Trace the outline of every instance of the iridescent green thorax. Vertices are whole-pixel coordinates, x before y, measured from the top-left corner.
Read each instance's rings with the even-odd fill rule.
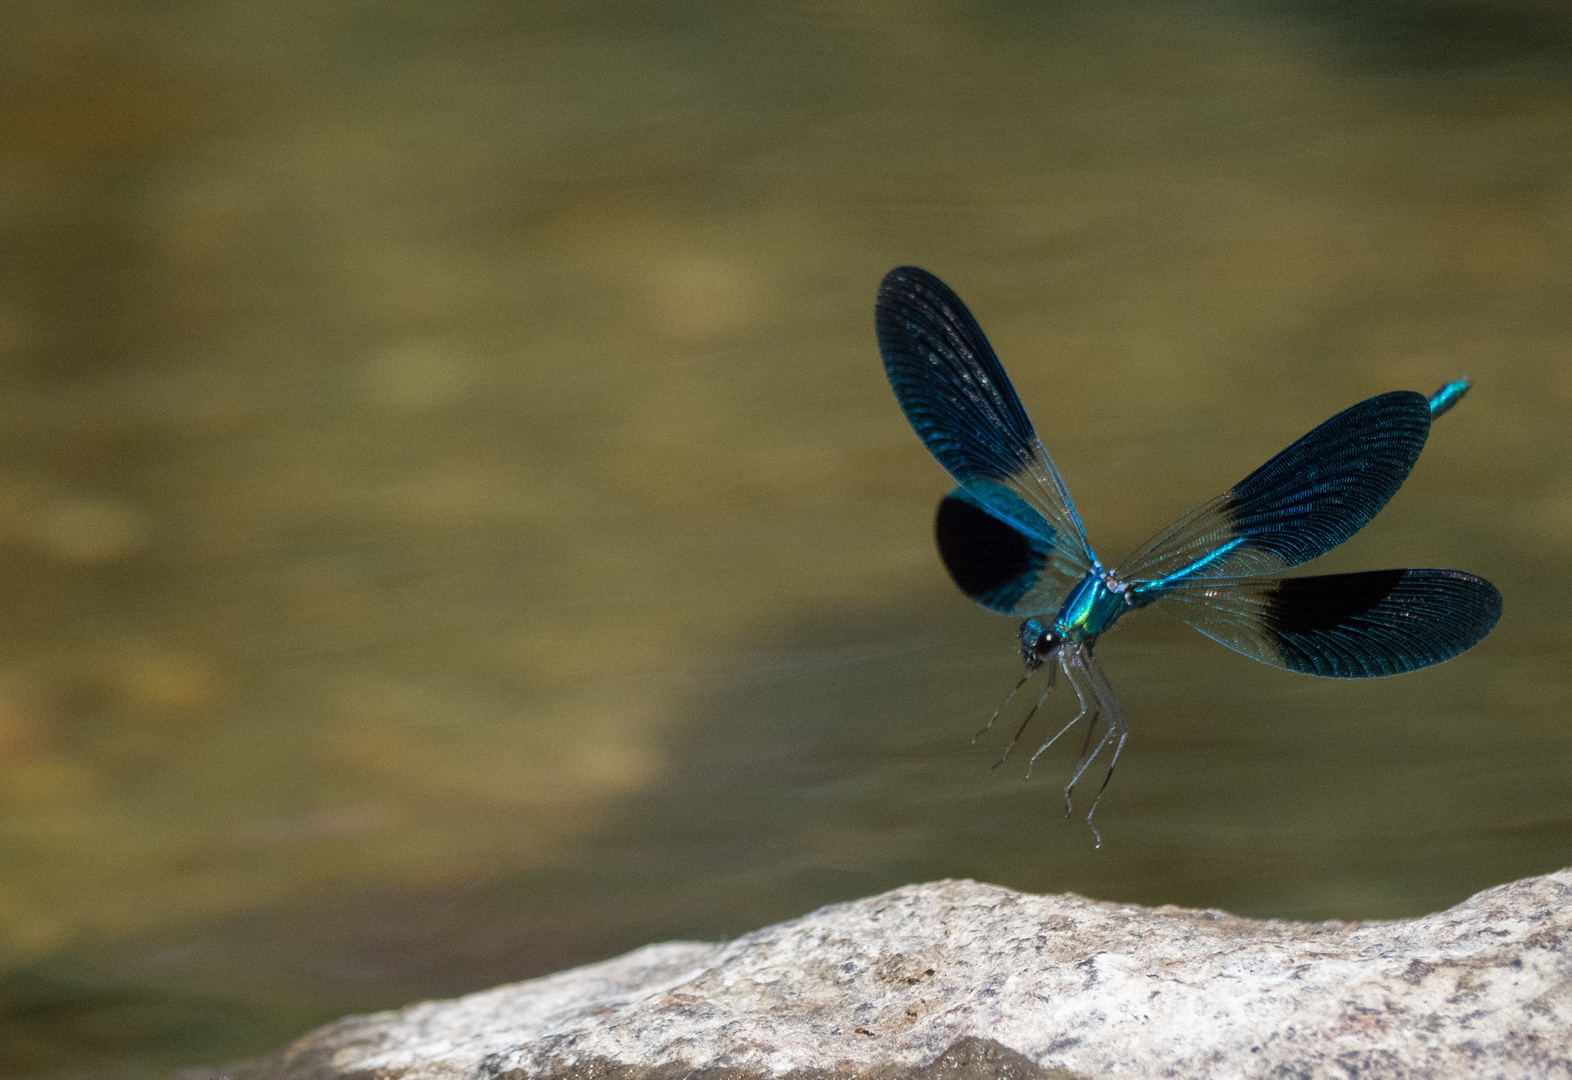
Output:
[[[1100,566],[1096,565],[1070,593],[1062,605],[1053,625],[1053,633],[1065,641],[1076,642],[1092,639],[1104,632],[1131,606],[1125,587]]]

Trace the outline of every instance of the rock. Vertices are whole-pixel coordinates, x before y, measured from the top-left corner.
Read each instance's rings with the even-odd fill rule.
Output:
[[[543,1076],[569,1080],[828,1080],[833,1077],[1046,1080],[1051,1077],[1572,1077],[1572,869],[1487,890],[1448,911],[1415,920],[1365,923],[1257,921],[1219,912],[1100,903],[1072,895],[1034,896],[969,881],[941,881],[835,906],[719,944],[671,943],[649,946],[612,960],[456,999],[339,1021],[256,1063],[215,1073],[245,1080],[522,1080]]]

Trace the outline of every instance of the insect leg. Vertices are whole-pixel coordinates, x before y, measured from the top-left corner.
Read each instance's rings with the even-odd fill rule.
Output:
[[[1079,752],[1078,762],[1086,757],[1087,750],[1090,745],[1092,736],[1095,731],[1098,721],[1103,717],[1100,709],[1094,708],[1086,733],[1083,739],[1083,744]]]
[[[1036,669],[1029,668],[983,727],[977,731],[972,740],[973,746],[982,734],[991,729],[992,725],[1022,686],[1032,677]],[[1049,687],[1051,688],[1052,684],[1051,673]]]
[[[991,767],[995,770],[1002,765],[1015,745],[1020,739],[1031,720],[1046,700],[1048,695],[1052,690],[1055,684],[1055,678],[1056,668],[1050,667],[1048,673],[1048,682],[1043,694],[1026,715],[1011,741],[1007,746],[1001,758]],[[1032,671],[1028,671],[1027,675],[1022,680],[1022,684],[1032,673]],[[1005,703],[1008,704],[1008,697]],[[1014,692],[1012,690],[1012,697]],[[974,743],[976,741],[974,736]],[[1020,684],[1017,687],[1018,690]]]
[[[1030,778],[1032,767],[1037,759],[1044,752],[1087,713],[1088,709],[1086,697],[1079,683],[1074,677],[1070,667],[1064,658],[1063,650],[1061,649],[1059,658],[1067,679],[1075,690],[1080,704],[1080,711],[1054,735],[1037,749],[1029,760],[1026,779]]]
[[[1089,810],[1086,819],[1094,834],[1096,847],[1100,847],[1101,839],[1092,819],[1100,800],[1110,781],[1119,756],[1128,736],[1128,725],[1117,697],[1101,668],[1087,655],[1083,672],[1087,677],[1092,693],[1108,723],[1108,731],[1098,745],[1096,751],[1082,763],[1071,782],[1072,786],[1110,739],[1117,736],[1107,773]]]
[[[1073,788],[1094,759],[1099,755],[1112,737],[1117,733],[1111,724],[1109,728],[1098,742],[1090,755],[1083,756],[1070,780],[1063,790],[1066,799],[1067,815],[1073,810],[1072,796]]]
[[[1019,740],[1035,714],[1046,700],[1051,689],[1051,685],[1032,707],[1027,714],[999,760],[991,767],[996,770],[1005,762],[1010,752]]]

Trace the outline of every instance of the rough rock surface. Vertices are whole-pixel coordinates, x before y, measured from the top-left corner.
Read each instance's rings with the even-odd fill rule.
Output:
[[[1415,920],[1380,923],[1302,923],[1248,920],[1219,912],[1098,903],[1075,896],[1035,896],[968,881],[930,883],[824,909],[722,944],[654,944],[613,960],[452,1000],[339,1021],[262,1060],[227,1073],[246,1080],[523,1080],[536,1077],[675,1080],[867,1078],[1230,1077],[1572,1077],[1572,869],[1487,890],[1448,911]]]

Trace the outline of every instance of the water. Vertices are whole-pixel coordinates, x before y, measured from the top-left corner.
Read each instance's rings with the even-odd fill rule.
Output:
[[[74,3],[7,12],[0,104],[0,704],[0,1075],[134,1077],[261,1052],[340,1014],[477,989],[673,937],[716,938],[909,881],[967,875],[1025,889],[1301,918],[1387,918],[1436,910],[1488,885],[1572,863],[1569,625],[1572,367],[1572,22],[1540,5],[1257,3],[868,5],[236,3]],[[1151,611],[1126,620],[1099,648],[1134,730],[1099,816],[1104,849],[1060,807],[1064,754],[990,771],[1006,732],[968,742],[1017,677],[1014,624],[976,609],[946,581],[931,543],[932,512],[947,483],[897,411],[873,346],[872,295],[887,268],[909,261],[954,284],[986,327],[1075,495],[1100,556],[1113,560],[1340,408],[1376,392],[1475,378],[1392,505],[1316,572],[1427,564],[1476,571],[1504,592],[1505,617],[1484,644],[1445,667],[1368,685],[1314,680],[1256,666]]]

